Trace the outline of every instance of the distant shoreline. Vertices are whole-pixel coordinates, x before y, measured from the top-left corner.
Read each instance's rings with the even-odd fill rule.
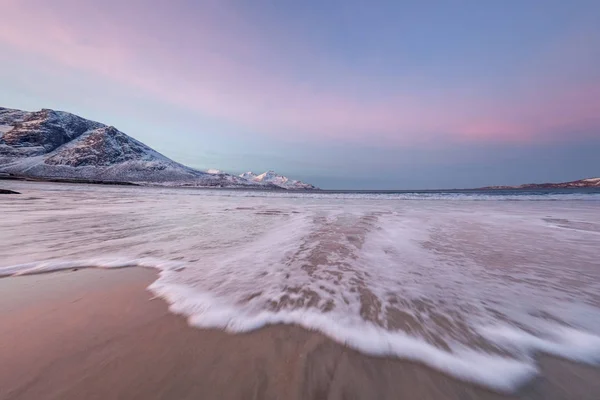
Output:
[[[18,181],[62,183],[134,186],[143,187],[172,188],[203,189],[245,191],[287,192],[298,193],[321,193],[325,194],[346,193],[372,194],[399,193],[434,193],[438,192],[461,193],[488,191],[516,191],[543,190],[596,189],[600,190],[599,180],[594,181],[595,177],[576,181],[559,183],[525,184],[517,186],[491,186],[475,188],[427,189],[314,189],[296,189],[251,187],[208,186],[176,185],[172,186],[149,183],[150,184],[144,184],[122,181],[108,181],[89,179],[67,178],[52,177],[46,178],[33,177],[8,174],[0,172],[0,180],[11,180]]]
[[[21,181],[25,182],[58,183],[85,184],[110,185],[119,186],[153,187],[157,188],[198,189],[233,190],[254,191],[279,192],[321,192],[321,189],[291,189],[267,187],[255,187],[251,186],[245,187],[213,186],[204,186],[182,185],[176,186],[162,185],[150,183],[146,185],[137,183],[122,181],[107,181],[88,179],[66,178],[44,178],[24,176],[0,173],[0,180]]]
[[[86,179],[64,178],[37,178],[22,176],[18,176],[9,174],[7,175],[0,173],[0,180],[32,181],[33,182],[44,182],[67,183],[76,183],[93,184],[116,185],[137,186],[141,186],[132,182],[110,181],[92,180]]]

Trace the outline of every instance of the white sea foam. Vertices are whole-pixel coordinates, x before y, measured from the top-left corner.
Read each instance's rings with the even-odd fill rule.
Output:
[[[136,266],[159,269],[159,278],[149,290],[169,302],[171,311],[186,316],[192,326],[218,328],[233,332],[247,332],[271,324],[293,324],[317,331],[368,355],[397,357],[417,361],[456,377],[503,392],[515,390],[537,373],[535,354],[544,353],[592,365],[600,364],[600,270],[598,260],[600,213],[596,201],[464,202],[452,197],[433,201],[390,201],[391,197],[341,198],[300,195],[289,198],[271,195],[206,191],[95,187],[21,184],[14,189],[30,194],[28,201],[10,198],[0,203],[0,276],[32,274],[84,267],[117,268]]]
[[[501,326],[485,327],[481,328],[482,334],[499,345],[511,348],[517,348],[522,352],[532,353],[540,352],[575,361],[593,365],[600,365],[600,336],[568,327],[557,325],[548,325],[540,337],[516,328],[508,326]]]
[[[440,349],[416,337],[412,337],[402,332],[393,332],[353,318],[341,319],[333,318],[329,315],[305,310],[274,312],[263,311],[256,314],[247,314],[243,308],[220,303],[208,293],[203,293],[185,285],[163,283],[164,278],[185,268],[181,263],[165,262],[154,260],[95,260],[32,263],[0,268],[0,276],[18,276],[53,272],[78,268],[97,268],[108,269],[134,267],[157,268],[160,272],[162,277],[149,286],[149,290],[169,303],[172,312],[186,316],[191,326],[202,328],[220,328],[232,333],[248,332],[268,325],[283,324],[292,324],[323,333],[338,342],[364,353],[375,356],[391,356],[419,362],[458,378],[502,392],[511,393],[537,374],[537,368],[530,362],[480,352],[465,350],[451,352]]]
[[[348,321],[340,320],[329,315],[305,310],[299,310],[273,313],[264,311],[254,315],[247,315],[243,309],[230,305],[223,305],[206,293],[199,293],[185,286],[164,284],[159,280],[150,286],[150,290],[170,303],[172,312],[185,315],[191,325],[201,328],[220,328],[233,333],[246,332],[258,329],[266,325],[283,324],[292,324],[323,333],[338,342],[364,353],[375,356],[391,356],[420,362],[460,379],[503,392],[511,393],[537,374],[536,366],[530,362],[479,352],[465,350],[457,352],[444,351],[418,338],[407,335],[401,332],[391,332],[367,323],[356,321],[352,324]]]
[[[141,267],[157,269],[161,271],[178,270],[185,266],[181,263],[170,261],[164,261],[148,259],[133,259],[129,260],[123,259],[88,259],[90,260],[67,261],[48,261],[20,264],[12,266],[0,267],[0,277],[21,276],[55,272],[74,269],[92,268],[109,269],[113,269],[133,267]]]

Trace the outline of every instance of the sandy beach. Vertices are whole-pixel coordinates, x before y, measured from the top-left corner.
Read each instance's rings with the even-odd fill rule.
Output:
[[[184,318],[170,313],[164,300],[156,299],[145,288],[157,277],[153,270],[132,268],[119,270],[91,269],[0,279],[0,311],[3,322],[0,326],[0,399],[40,400],[45,399],[369,399],[596,399],[600,389],[600,373],[597,369],[550,358],[541,359],[542,376],[520,390],[516,396],[500,395],[456,380],[415,363],[365,356],[330,340],[322,335],[293,326],[272,326],[247,334],[233,335],[214,330],[202,330],[189,327]]]

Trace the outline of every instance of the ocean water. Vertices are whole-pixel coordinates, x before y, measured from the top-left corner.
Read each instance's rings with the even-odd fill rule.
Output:
[[[78,267],[110,268],[140,266],[159,269],[160,277],[148,289],[169,302],[171,311],[186,316],[191,326],[217,328],[232,332],[246,332],[271,324],[294,324],[317,331],[366,354],[415,360],[462,380],[510,393],[540,373],[535,359],[542,353],[590,365],[600,365],[600,190],[523,191],[349,192],[303,193],[151,188],[15,182],[2,182],[2,186],[23,194],[0,196],[0,276],[28,274]]]

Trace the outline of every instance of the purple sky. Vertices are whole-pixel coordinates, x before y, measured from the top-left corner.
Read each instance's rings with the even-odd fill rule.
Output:
[[[178,161],[200,168],[217,168],[232,172],[271,169],[330,188],[413,188],[458,187],[576,179],[600,174],[600,3],[596,1],[412,1],[186,1],[0,0],[2,15],[0,26],[0,106],[28,109],[58,108],[111,124]]]

